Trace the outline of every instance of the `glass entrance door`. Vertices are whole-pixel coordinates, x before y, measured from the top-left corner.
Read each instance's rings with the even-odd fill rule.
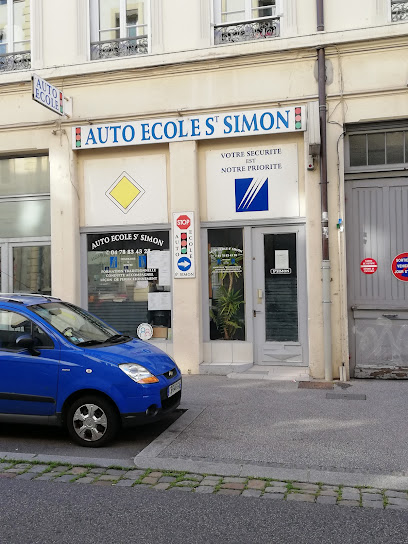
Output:
[[[303,230],[299,227],[280,228],[270,227],[253,229],[253,236],[254,256],[253,260],[254,294],[254,315],[255,359],[258,364],[283,365],[306,365],[304,345],[306,341],[306,322],[307,316],[305,295],[306,287],[305,268],[306,270]]]
[[[11,242],[9,241],[0,243],[0,282],[1,292],[8,293],[17,292],[51,294],[51,259],[50,244],[48,241],[40,242]]]

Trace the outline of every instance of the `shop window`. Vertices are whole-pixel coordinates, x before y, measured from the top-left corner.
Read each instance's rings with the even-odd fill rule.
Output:
[[[245,340],[244,276],[243,263],[243,236],[242,229],[236,228],[229,229],[208,229],[208,236],[209,295],[210,305],[210,340],[216,340],[220,339],[227,340]]]
[[[246,41],[259,39],[270,38],[279,36],[279,22],[280,18],[277,14],[277,5],[279,0],[215,0],[214,12],[215,14],[215,31],[214,38],[215,44]]]
[[[119,57],[148,53],[148,22],[149,0],[90,0],[91,32],[91,60]]]
[[[10,71],[22,69],[29,69],[31,65],[31,58],[30,51],[31,47],[30,26],[30,0],[0,0],[0,71]]]
[[[97,234],[87,235],[88,257],[88,307],[90,311],[122,333],[137,336],[137,327],[142,323],[152,324],[154,338],[171,339],[171,282],[169,240],[169,231],[127,232]]]
[[[391,20],[394,22],[408,21],[408,2],[399,0],[391,0]]]
[[[50,221],[50,188],[49,161],[47,156],[36,156],[32,157],[23,157],[4,159],[0,160],[0,238],[44,236],[49,236],[51,232]]]

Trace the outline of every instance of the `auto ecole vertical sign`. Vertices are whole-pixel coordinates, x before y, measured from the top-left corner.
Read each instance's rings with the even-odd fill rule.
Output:
[[[194,230],[194,212],[180,212],[178,213],[173,213],[173,256],[174,278],[195,278],[195,253]]]

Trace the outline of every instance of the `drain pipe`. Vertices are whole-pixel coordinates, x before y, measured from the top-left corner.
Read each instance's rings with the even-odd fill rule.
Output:
[[[333,377],[332,367],[331,340],[331,298],[330,293],[331,271],[329,251],[328,196],[327,161],[327,117],[326,94],[326,80],[325,51],[324,47],[318,47],[317,51],[318,59],[318,89],[320,128],[321,136],[320,167],[321,202],[322,246],[322,283],[323,317],[324,355],[325,377],[325,381],[332,381]],[[324,0],[316,0],[317,14],[317,31],[324,31]]]

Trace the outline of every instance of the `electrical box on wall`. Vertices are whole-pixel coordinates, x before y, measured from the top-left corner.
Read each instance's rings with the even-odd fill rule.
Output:
[[[318,101],[308,102],[307,107],[308,122],[307,125],[307,134],[309,145],[309,153],[312,157],[316,157],[320,155],[320,144],[321,146],[320,127],[319,105]]]

